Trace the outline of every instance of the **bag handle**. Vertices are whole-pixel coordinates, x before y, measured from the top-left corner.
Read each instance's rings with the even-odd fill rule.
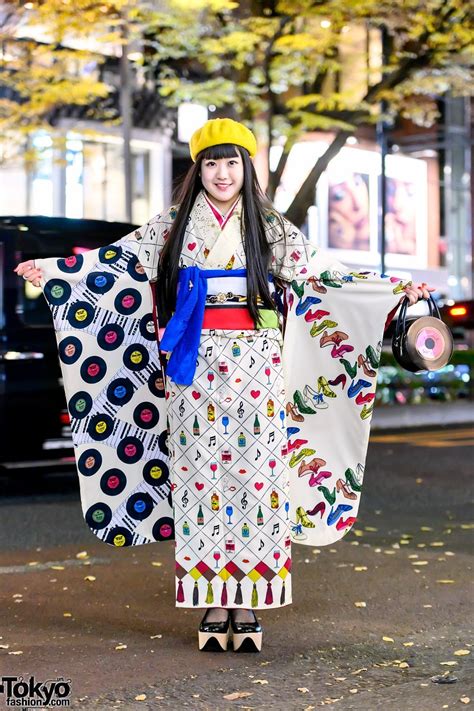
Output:
[[[409,304],[409,299],[405,296],[402,302],[398,317],[395,328],[395,338],[398,339],[400,338],[401,334],[405,332],[406,320],[407,309]],[[442,320],[441,317],[438,306],[434,300],[432,294],[430,294],[427,300],[429,311],[429,315]]]

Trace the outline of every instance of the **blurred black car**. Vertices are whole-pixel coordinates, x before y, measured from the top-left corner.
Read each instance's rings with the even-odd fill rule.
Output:
[[[112,243],[133,230],[136,226],[127,223],[35,216],[0,216],[0,472],[13,470],[60,466],[73,462],[73,452],[56,342],[50,311],[41,291],[17,276],[13,269],[19,262],[34,258],[63,257]]]

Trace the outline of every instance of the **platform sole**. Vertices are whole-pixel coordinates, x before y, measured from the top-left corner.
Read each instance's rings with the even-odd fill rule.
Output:
[[[262,648],[263,638],[263,632],[256,632],[254,633],[233,633],[232,640],[233,638],[233,648],[235,652],[260,652]]]
[[[204,632],[198,630],[198,645],[200,651],[226,651],[228,646],[229,636],[230,636],[228,632],[224,633]]]

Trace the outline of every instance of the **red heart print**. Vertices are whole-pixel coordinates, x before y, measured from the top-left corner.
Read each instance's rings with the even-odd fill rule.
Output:
[[[165,398],[166,400],[169,399],[170,395],[170,392],[166,392],[165,394]]]
[[[260,391],[258,390],[251,390],[250,392],[251,396],[255,399],[259,397],[260,393]]]
[[[196,400],[200,398],[201,396],[201,394],[200,393],[196,391],[192,391],[192,397]]]
[[[195,486],[198,491],[200,491],[204,488],[204,484],[199,482],[195,482]]]
[[[187,246],[190,251],[194,250],[196,246],[196,243],[194,242],[190,243],[189,242]]]
[[[256,482],[254,485],[257,490],[259,491],[263,488],[264,484],[263,482]]]

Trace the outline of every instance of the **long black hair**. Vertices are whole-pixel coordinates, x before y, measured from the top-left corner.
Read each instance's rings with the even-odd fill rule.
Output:
[[[182,247],[189,216],[197,196],[203,186],[200,176],[201,165],[204,160],[228,159],[240,155],[243,161],[244,173],[244,180],[241,193],[243,218],[241,226],[246,259],[247,277],[247,306],[256,327],[260,322],[260,316],[257,304],[258,295],[266,308],[275,310],[275,305],[270,295],[268,284],[268,274],[271,257],[271,249],[265,234],[265,219],[272,207],[270,202],[260,187],[256,173],[248,151],[244,148],[233,144],[221,144],[202,150],[178,187],[175,202],[177,206],[177,214],[161,253],[158,268],[158,288],[157,292],[160,322],[166,325],[176,307],[176,295]]]

